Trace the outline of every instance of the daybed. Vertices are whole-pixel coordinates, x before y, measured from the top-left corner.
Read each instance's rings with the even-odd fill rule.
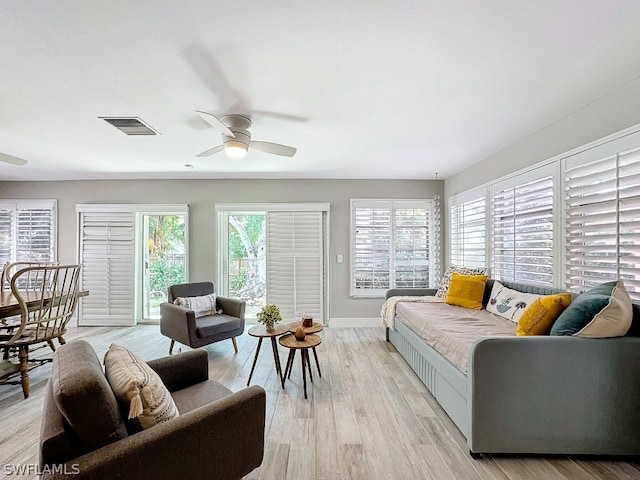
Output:
[[[633,324],[627,336],[616,338],[583,338],[564,336],[515,336],[515,323],[491,314],[506,325],[495,334],[491,333],[492,327],[472,341],[465,358],[456,361],[457,367],[448,358],[447,344],[439,347],[446,355],[439,353],[403,321],[403,310],[422,311],[425,322],[436,319],[445,308],[458,323],[473,322],[473,310],[440,303],[402,303],[398,304],[394,328],[386,328],[387,340],[395,346],[467,439],[470,454],[475,458],[481,454],[567,454],[640,455],[640,338],[636,337],[640,320],[640,305],[633,305]],[[560,293],[556,290],[508,282],[500,282],[511,289],[544,295]],[[385,296],[434,296],[436,289],[391,289]],[[493,284],[490,278],[486,284],[483,306],[487,303]]]

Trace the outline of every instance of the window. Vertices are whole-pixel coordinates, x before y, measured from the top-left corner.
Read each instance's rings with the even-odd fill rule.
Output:
[[[52,262],[56,260],[56,200],[0,200],[0,265],[10,262],[23,261]]]
[[[612,153],[609,147],[609,152],[597,159],[582,157],[595,157],[591,153],[567,159],[565,170],[565,203],[564,280],[565,287],[576,293],[607,280],[622,279],[633,301],[640,301],[640,149],[636,148],[622,153]]]
[[[485,206],[486,202],[484,194],[483,195],[458,203],[455,198],[451,200],[450,215],[450,264],[468,267],[486,267],[485,216]]]
[[[246,317],[252,320],[265,304],[276,304],[285,320],[290,321],[303,313],[311,315],[315,321],[326,324],[328,311],[326,298],[327,278],[328,231],[330,208],[329,203],[273,203],[269,204],[217,204],[219,245],[218,284],[220,294],[237,296],[247,300]]]
[[[553,177],[549,175],[537,179],[506,188],[498,186],[492,188],[491,201],[491,268],[492,276],[498,279],[547,286],[554,285],[553,250],[553,227],[554,223],[553,198]]]
[[[433,200],[351,200],[352,233],[351,260],[351,296],[381,297],[389,288],[428,288],[433,277],[430,261],[433,243],[431,239],[432,234]]]

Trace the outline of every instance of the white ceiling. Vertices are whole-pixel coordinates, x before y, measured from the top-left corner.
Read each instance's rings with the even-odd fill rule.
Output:
[[[257,0],[253,1],[139,0],[133,1],[3,0],[0,19],[0,152],[29,160],[21,167],[0,163],[0,180],[43,180],[109,178],[435,178],[445,178],[515,142],[640,76],[640,3],[636,0],[423,1],[357,0]],[[253,116],[252,139],[288,144],[299,148],[295,158],[286,158],[251,150],[244,160],[229,159],[224,153],[197,159],[195,154],[221,143],[219,133],[194,114],[197,109],[217,114],[242,113]],[[128,137],[103,121],[99,116],[139,117],[161,133],[156,136]]]

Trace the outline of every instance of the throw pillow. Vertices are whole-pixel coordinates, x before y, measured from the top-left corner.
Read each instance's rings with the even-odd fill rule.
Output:
[[[527,307],[536,300],[542,297],[542,295],[530,294],[511,289],[506,287],[499,282],[495,280],[486,309],[488,311],[513,321],[517,323]]]
[[[476,268],[471,268],[460,266],[454,265],[450,265],[446,270],[441,280],[436,293],[435,296],[439,298],[446,299],[448,291],[452,274],[455,273],[463,275],[482,275],[486,274],[486,268],[482,267]]]
[[[216,313],[216,305],[217,295],[213,293],[208,295],[191,297],[179,297],[175,299],[174,304],[193,310],[196,318],[212,315]]]
[[[177,417],[179,413],[170,393],[156,372],[136,354],[120,346],[112,344],[104,357],[105,374],[117,399],[122,403],[128,405],[129,410],[128,419],[134,419],[142,429],[147,429],[157,424]]]
[[[601,284],[590,289],[575,298],[571,304],[558,318],[551,329],[551,335],[570,335],[584,337],[598,338],[624,336],[627,332],[631,325],[633,313],[631,300],[622,280],[618,280]]]
[[[486,275],[464,275],[453,273],[450,282],[445,303],[459,306],[471,309],[480,310],[482,307],[482,302],[485,286],[488,276]]]
[[[548,335],[555,321],[564,310],[571,302],[571,294],[567,293],[562,294],[548,295],[537,299],[527,307],[519,318],[516,334],[521,336],[528,335]]]

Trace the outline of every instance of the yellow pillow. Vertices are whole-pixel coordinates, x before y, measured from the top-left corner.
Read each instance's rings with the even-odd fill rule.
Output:
[[[451,279],[449,289],[446,296],[445,303],[452,305],[456,305],[471,309],[480,310],[482,307],[482,302],[484,294],[485,286],[488,276],[486,275],[464,275],[453,273]]]
[[[546,335],[550,333],[553,324],[562,312],[571,302],[571,295],[567,293],[545,296],[536,300],[529,305],[523,313],[518,322],[516,334],[521,336],[530,335]]]

